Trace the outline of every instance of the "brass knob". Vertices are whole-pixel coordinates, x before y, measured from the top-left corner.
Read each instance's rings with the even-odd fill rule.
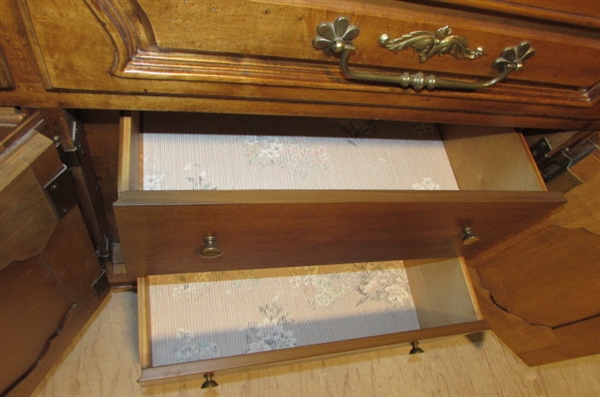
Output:
[[[415,341],[410,343],[412,347],[408,354],[412,355],[417,354],[424,353],[424,350],[419,347],[419,342]]]
[[[217,238],[213,236],[209,236],[209,237],[204,238],[205,245],[196,250],[201,257],[210,259],[211,258],[215,258],[220,256],[223,254],[223,250],[216,245]]]
[[[202,389],[213,388],[218,386],[219,384],[215,381],[212,378],[214,374],[215,373],[205,373],[204,375],[205,381],[201,386]]]
[[[462,244],[465,245],[469,245],[477,242],[480,240],[479,236],[475,235],[470,227],[465,227],[463,230],[463,235]]]

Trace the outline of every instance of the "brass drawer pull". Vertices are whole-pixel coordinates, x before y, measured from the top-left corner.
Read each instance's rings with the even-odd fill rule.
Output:
[[[212,236],[208,236],[202,240],[206,243],[196,251],[201,257],[209,259],[216,258],[223,254],[223,250],[216,245],[216,241],[217,241],[216,237]]]
[[[426,75],[421,72],[411,74],[406,72],[393,76],[380,73],[362,72],[351,70],[348,65],[349,54],[356,49],[351,41],[361,33],[357,25],[350,25],[348,18],[339,16],[333,23],[322,23],[317,28],[318,35],[313,40],[313,47],[324,51],[326,56],[340,56],[340,69],[347,78],[358,81],[399,85],[405,88],[410,87],[419,90],[425,88],[430,89],[445,89],[469,91],[473,91],[489,87],[501,81],[514,71],[521,70],[524,66],[524,61],[534,55],[536,51],[531,45],[529,41],[523,41],[513,47],[506,47],[498,58],[493,62],[492,67],[497,68],[500,74],[494,78],[486,81],[463,81],[438,78],[434,75]],[[387,35],[382,35],[379,42],[384,46],[390,41]],[[479,53],[479,48],[473,52]]]
[[[461,36],[451,35],[452,31],[448,25],[439,29],[434,33],[426,31],[415,31],[397,38],[392,39],[386,34],[381,35],[378,42],[384,47],[393,51],[400,51],[405,49],[412,48],[419,54],[421,64],[437,54],[441,56],[446,54],[450,54],[459,59],[476,59],[483,55],[484,51],[482,47],[478,47],[473,50],[469,48],[467,39]]]

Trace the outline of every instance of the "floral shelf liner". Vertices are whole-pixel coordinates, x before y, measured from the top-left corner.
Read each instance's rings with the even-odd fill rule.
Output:
[[[224,135],[151,133],[143,134],[143,190],[211,190],[292,189],[315,190],[319,189],[362,190],[458,190],[452,169],[436,126],[432,124],[415,124],[414,135],[420,139],[333,138],[321,137]]]
[[[402,261],[385,262],[202,273],[153,276],[149,277],[150,323],[153,367],[163,365],[253,353],[420,329],[406,274]]]

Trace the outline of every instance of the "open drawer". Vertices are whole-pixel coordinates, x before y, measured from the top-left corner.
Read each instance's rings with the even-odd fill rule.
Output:
[[[411,123],[331,120],[298,118],[150,113],[124,115],[121,124],[120,198],[114,206],[128,273],[138,277],[142,382],[165,381],[221,372],[486,330],[488,326],[476,309],[461,256],[473,255],[532,222],[564,202],[561,194],[546,192],[522,137],[512,130]]]
[[[466,126],[441,126],[419,123],[332,120],[300,118],[155,113],[124,115],[121,123],[120,196],[114,207],[128,274],[137,277],[146,275],[428,258],[467,257],[487,248],[510,234],[522,229],[564,202],[561,194],[546,191],[522,137],[510,129]],[[145,178],[147,189],[163,187],[165,178],[176,172],[172,169],[156,170],[160,164],[141,151],[157,133],[186,143],[174,151],[158,149],[168,161],[181,161],[180,169],[191,190],[143,190]],[[315,171],[320,179],[305,185],[280,188],[258,181],[259,189],[249,188],[245,177],[236,179],[235,174],[258,167],[268,182],[287,168]],[[185,157],[192,148],[186,138],[210,136],[237,139],[239,143],[221,150],[217,156],[203,151],[192,161]],[[304,144],[286,140],[300,135],[327,136]],[[203,172],[209,166],[226,174],[216,182]],[[281,163],[281,147],[295,147],[297,158],[290,150],[287,163]],[[361,159],[364,145],[377,142],[369,158]],[[431,178],[432,172],[442,172],[443,183]],[[320,171],[337,168],[336,177]],[[404,182],[401,177],[405,173],[413,175]],[[319,139],[328,139],[328,145],[320,143]],[[342,159],[333,159],[335,150]],[[229,181],[232,188],[221,188]],[[307,186],[322,186],[308,191]],[[384,178],[379,185],[372,181]],[[392,176],[393,183],[384,179]]]
[[[438,261],[401,261],[238,271],[149,276],[138,279],[140,354],[142,368],[141,383],[148,384],[173,380],[181,381],[204,374],[209,377],[228,371],[294,361],[453,335],[474,333],[489,329],[487,322],[481,319],[474,304],[461,259],[449,259]]]

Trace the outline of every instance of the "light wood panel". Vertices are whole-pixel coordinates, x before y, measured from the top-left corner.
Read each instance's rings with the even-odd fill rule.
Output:
[[[579,163],[569,169],[570,171],[581,179],[584,183],[576,188],[566,193],[569,201],[557,211],[554,211],[551,216],[552,223],[556,226],[569,229],[574,229],[581,228],[600,237],[600,200],[597,199],[600,197],[600,149],[595,149],[594,153],[588,156]]]
[[[418,260],[405,261],[406,272],[409,280],[410,287],[421,328],[425,328],[472,321],[476,321],[478,318],[463,270],[463,265],[458,257],[440,261],[428,261],[428,263]]]
[[[139,169],[140,147],[141,137],[139,127],[139,112],[131,112],[128,116],[120,118],[119,133],[119,157],[117,181],[117,188],[119,192],[130,190],[136,190],[140,189],[138,177]]]
[[[146,277],[141,277],[137,279],[138,303],[137,309],[138,311],[138,348],[141,368],[146,368],[152,366],[152,355],[151,336],[152,332],[150,319],[149,296],[149,286]]]
[[[453,168],[458,185],[461,190],[504,190],[545,191],[546,188],[535,163],[522,136],[510,128],[483,126],[439,125],[448,156]]]
[[[383,349],[362,354],[350,354],[330,359],[215,376],[221,386],[212,390],[200,390],[203,377],[192,381],[147,387],[140,386],[136,381],[141,371],[137,355],[136,314],[136,294],[129,292],[113,293],[105,307],[69,349],[58,364],[44,380],[32,396],[157,396],[174,397],[199,396],[334,396],[338,397],[439,396],[553,396],[594,397],[600,394],[600,355],[532,368],[527,367],[491,333],[486,333],[482,343],[471,343],[466,337],[456,337],[422,343],[425,354],[409,357],[407,347]]]

